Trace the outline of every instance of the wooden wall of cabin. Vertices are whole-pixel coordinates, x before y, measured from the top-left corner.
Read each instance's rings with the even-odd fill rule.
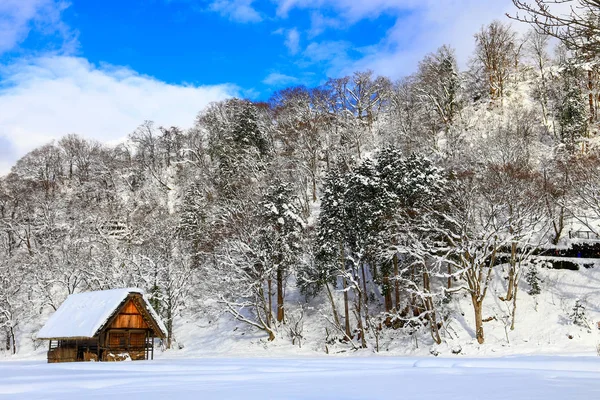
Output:
[[[143,360],[147,359],[149,354],[148,347],[151,346],[152,331],[133,299],[129,299],[122,308],[105,331],[103,331],[100,337],[100,343],[103,343],[103,349],[101,359],[104,361],[119,361],[125,359],[127,354],[133,360]]]
[[[47,354],[48,358],[48,363],[68,362],[87,361],[97,361],[99,352],[99,343],[98,339],[82,339],[74,340],[54,340],[49,342],[49,349]]]
[[[104,344],[102,354],[102,361],[118,361],[126,359],[127,354],[133,360],[143,360],[148,359],[149,351],[152,350],[152,338],[150,330],[122,329],[110,329],[104,333]]]
[[[109,329],[149,329],[148,325],[132,299],[130,299],[122,308],[119,313],[110,325]]]

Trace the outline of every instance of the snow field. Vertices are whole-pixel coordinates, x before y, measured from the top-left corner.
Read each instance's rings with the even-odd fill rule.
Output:
[[[274,399],[446,399],[530,399],[559,400],[594,399],[600,395],[600,357],[523,357],[494,359],[394,358],[389,357],[367,358],[316,358],[272,359],[235,358],[205,359],[165,359],[153,361],[110,363],[80,363],[50,364],[21,361],[0,363],[0,398],[20,399],[94,399],[98,398],[129,399]]]

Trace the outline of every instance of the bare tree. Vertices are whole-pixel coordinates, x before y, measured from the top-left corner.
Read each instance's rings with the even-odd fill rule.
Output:
[[[489,94],[491,100],[501,99],[504,96],[510,71],[514,70],[518,63],[518,55],[516,39],[516,34],[509,26],[498,21],[495,21],[483,28],[475,35],[476,45],[475,57],[478,65],[482,68],[488,82]]]
[[[513,19],[531,24],[535,27],[537,31],[557,38],[570,49],[575,50],[586,58],[595,57],[600,51],[600,0],[535,0],[531,1],[519,0],[513,0],[514,5],[522,12],[507,16]]]
[[[543,120],[545,125],[548,126],[549,122],[548,116],[549,112],[549,86],[550,74],[549,69],[550,65],[550,57],[547,51],[550,37],[547,35],[534,30],[528,35],[528,40],[526,48],[537,70],[538,76],[535,82],[535,90],[534,95],[540,104]]]
[[[420,122],[421,110],[421,104],[416,83],[417,81],[415,76],[411,76],[402,79],[396,83],[390,96],[390,104],[388,114],[389,121],[387,125],[390,131],[385,138],[388,144],[401,148],[406,155],[425,147],[434,148],[436,140],[429,130],[426,134],[421,134],[424,130]]]

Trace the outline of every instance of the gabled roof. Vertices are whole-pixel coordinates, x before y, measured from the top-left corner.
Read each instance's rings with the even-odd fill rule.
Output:
[[[161,331],[163,337],[167,336],[166,328],[144,294],[142,290],[135,288],[126,288],[100,291],[71,294],[48,320],[37,335],[37,339],[60,339],[91,338],[96,336],[113,315],[117,313],[130,294],[139,294],[143,299],[145,307],[154,323]]]

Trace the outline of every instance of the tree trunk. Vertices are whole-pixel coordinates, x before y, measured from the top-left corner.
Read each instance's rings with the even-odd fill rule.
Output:
[[[504,300],[507,301],[511,301],[513,297],[515,283],[516,261],[517,243],[513,241],[511,247],[511,257],[510,261],[509,274],[508,287],[506,296]]]
[[[272,311],[272,280],[270,277],[267,281],[268,289],[267,298],[268,296],[268,314],[266,319],[267,321],[267,325],[270,329],[271,325],[273,316]]]
[[[345,274],[345,262],[344,249],[343,244],[340,240],[340,257],[341,269],[344,273],[343,280],[342,278],[343,286],[343,291],[345,319],[345,331],[347,338],[351,338],[350,322],[349,311],[348,286],[347,281]]]
[[[552,238],[552,243],[556,245],[559,241],[562,235],[562,232],[564,228],[564,207],[560,207],[560,211],[558,221],[559,222],[553,221],[553,226],[555,234],[553,240]]]
[[[588,99],[590,112],[589,119],[589,123],[592,124],[595,120],[595,113],[594,102],[593,91],[594,87],[593,82],[593,76],[592,71],[588,71],[588,91],[589,89]]]
[[[358,328],[360,333],[361,341],[361,347],[363,348],[367,348],[364,325],[362,318],[362,306],[363,296],[359,289],[357,288],[358,295],[356,300],[357,300],[355,304],[356,316],[358,323]]]
[[[361,271],[364,295],[365,297],[364,296],[365,305],[368,301],[367,290],[366,277],[366,276],[364,264],[363,262],[361,265]]]
[[[413,313],[413,316],[418,316],[420,313],[416,304],[416,298],[414,293],[410,293],[410,302]],[[415,266],[413,265],[411,269],[411,282],[415,282],[416,278],[415,271]]]
[[[283,284],[283,272],[280,267],[277,270],[277,322],[284,322],[284,307]]]
[[[547,174],[544,169],[543,178],[543,188],[545,195],[545,201],[546,207],[549,213],[552,223],[554,232],[554,236],[552,239],[552,244],[556,245],[559,241],[563,231],[564,227],[564,207],[561,206],[558,217],[558,222],[554,214],[554,208],[550,201],[548,193],[548,183]]]
[[[447,267],[448,269],[448,273],[447,288],[450,289],[452,288],[452,264],[450,263],[449,262]]]
[[[397,253],[395,253],[393,258],[394,276],[394,281],[395,303],[395,308],[398,312],[400,309],[400,291],[399,270],[399,262]]]
[[[13,355],[16,354],[16,346],[15,333],[13,328],[11,325],[10,330],[10,339],[12,346],[12,353]]]
[[[436,314],[433,302],[431,295],[430,284],[430,278],[428,273],[424,271],[423,276],[423,286],[426,297],[424,299],[424,306],[428,314],[428,318],[430,325],[430,330],[432,338],[437,344],[441,344],[441,338],[439,334],[439,330],[437,325],[437,321]]]
[[[471,294],[475,317],[476,337],[479,344],[484,344],[484,334],[482,316],[482,301],[478,300],[477,295],[475,294]]]
[[[271,293],[270,291],[265,295],[263,287],[258,288],[258,293],[255,299],[254,305],[259,322],[250,324],[264,331],[269,335],[268,340],[271,341],[275,340],[275,335],[271,325],[270,325],[269,321],[273,322],[272,321],[271,299]],[[234,315],[237,319],[246,322],[244,318]],[[269,289],[270,287],[271,279],[268,279],[267,282]],[[265,320],[262,317],[263,312],[265,316]]]
[[[345,332],[347,337],[349,338],[353,337],[351,336],[350,323],[349,310],[348,289],[346,277],[343,277],[344,302],[345,320]]]
[[[390,276],[386,274],[383,278],[384,300],[384,304],[385,310],[387,313],[391,312],[391,311],[393,307],[392,300],[391,287],[389,277]]]
[[[334,321],[336,325],[340,328],[341,328],[341,324],[339,318],[339,316],[331,290],[328,283],[324,283],[327,290],[327,294],[331,304]]]
[[[513,330],[515,329],[515,322],[516,314],[517,302],[518,282],[518,280],[515,284],[514,290],[513,301],[512,318],[511,325],[510,329]]]
[[[166,321],[167,335],[167,341],[166,348],[169,349],[171,348],[173,335],[173,324],[171,307],[167,307],[167,317]]]

